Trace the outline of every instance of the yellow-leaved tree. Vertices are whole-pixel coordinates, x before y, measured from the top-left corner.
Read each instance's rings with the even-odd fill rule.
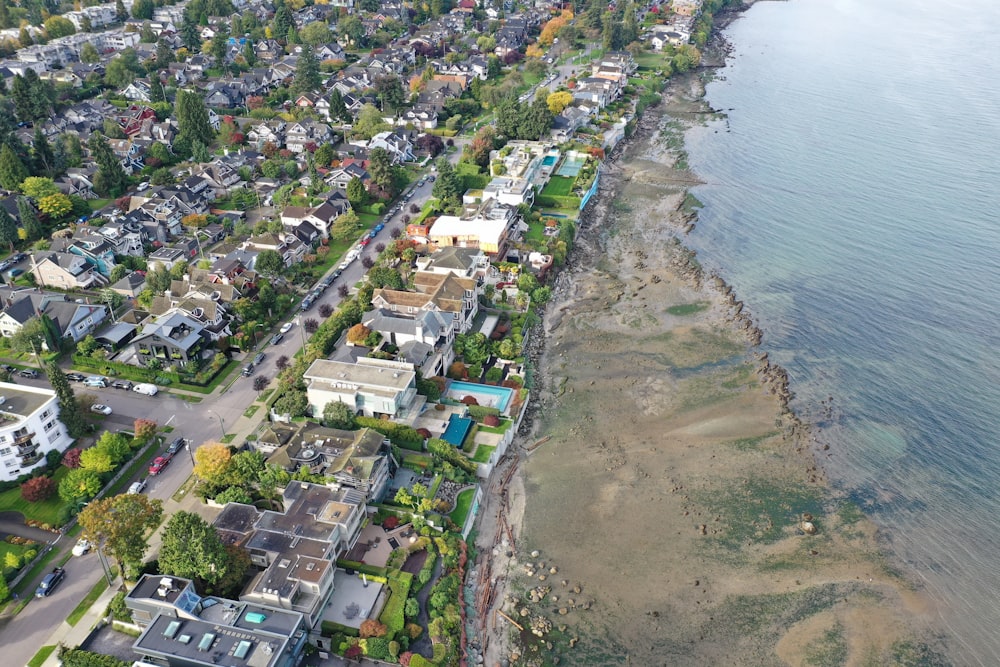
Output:
[[[554,114],[559,114],[573,101],[573,97],[571,93],[567,91],[557,91],[548,95],[546,99],[547,105],[550,111]]]
[[[193,471],[197,477],[211,484],[220,482],[229,471],[232,454],[229,446],[218,442],[209,441],[204,443],[194,451],[195,465]]]

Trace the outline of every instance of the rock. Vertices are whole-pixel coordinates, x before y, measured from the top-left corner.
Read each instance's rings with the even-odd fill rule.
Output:
[[[547,578],[548,577],[544,574],[540,574],[539,573],[538,578],[541,581],[545,581]]]
[[[520,616],[524,617],[528,616],[530,612],[527,608],[521,608],[519,612]]]
[[[560,615],[564,615],[568,614],[568,608],[564,607],[558,608],[558,612]]]
[[[808,521],[803,521],[800,525],[803,532],[809,535],[813,535],[817,532],[817,528],[812,522]]]
[[[530,554],[531,557],[534,558],[538,558],[540,554],[541,553],[537,550],[533,550]]]
[[[558,572],[558,568],[554,566],[552,567],[550,567],[549,572],[551,574],[555,574]]]
[[[571,589],[574,593],[578,594],[582,592],[582,587],[578,584]]]
[[[565,579],[564,579],[560,582],[562,586],[567,586],[569,582]]]
[[[569,641],[569,646],[570,648],[574,648],[576,644],[577,644],[579,640],[578,637],[572,637]]]

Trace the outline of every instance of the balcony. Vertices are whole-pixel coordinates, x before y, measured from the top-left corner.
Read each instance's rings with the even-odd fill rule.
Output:
[[[38,443],[32,442],[28,442],[26,443],[17,445],[17,454],[22,457],[28,456],[35,452],[39,447]]]
[[[27,443],[36,435],[34,432],[30,432],[14,436],[13,445],[18,446]]]
[[[24,467],[33,465],[44,458],[40,453],[36,452],[27,456],[21,456],[21,466]]]

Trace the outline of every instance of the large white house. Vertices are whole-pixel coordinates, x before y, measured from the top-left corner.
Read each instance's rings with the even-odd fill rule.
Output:
[[[0,481],[11,481],[45,463],[45,454],[53,450],[61,451],[69,446],[72,440],[58,417],[59,409],[54,390],[0,382]]]
[[[322,415],[326,405],[331,402],[344,402],[355,412],[369,417],[387,415],[391,418],[403,417],[412,412],[418,397],[416,390],[416,374],[411,364],[362,357],[355,364],[321,359],[315,360],[304,375],[307,385],[307,397],[315,415]]]

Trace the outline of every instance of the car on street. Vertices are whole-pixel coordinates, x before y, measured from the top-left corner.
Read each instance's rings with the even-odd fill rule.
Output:
[[[373,229],[369,232],[368,239],[373,239],[377,236],[378,232],[377,230]]]
[[[127,390],[131,390],[134,386],[132,382],[127,380],[114,380],[111,385],[113,388]]]
[[[141,383],[133,386],[131,391],[138,393],[149,396],[154,396],[159,392],[158,388],[155,384],[145,383]]]
[[[165,456],[157,456],[148,468],[148,475],[153,476],[160,474],[164,468],[168,465],[170,458]]]
[[[276,345],[281,342],[283,338],[283,334],[279,332],[274,335],[270,340],[270,344],[272,345]]]
[[[377,223],[373,229],[373,230],[376,234],[380,232],[384,229],[385,225],[385,223],[381,222]]]
[[[254,357],[253,362],[252,362],[254,366],[260,365],[264,360],[265,358],[265,354],[263,353],[259,353]]]
[[[289,332],[293,326],[293,322],[287,322],[279,329],[279,333],[284,334]]]
[[[127,494],[137,494],[142,493],[146,486],[146,482],[145,478],[144,478],[132,483],[128,489]]]
[[[434,182],[436,180],[436,176],[432,174],[432,175],[429,176],[429,180],[430,182]]]
[[[300,311],[307,311],[312,307],[313,303],[312,299],[306,298],[301,302],[300,307]]]
[[[166,450],[164,454],[171,456],[171,457],[175,455],[185,446],[186,442],[184,438],[178,437],[172,441]]]
[[[342,273],[343,273],[343,269],[339,268],[335,269],[332,275],[333,278],[335,279],[339,278]]]
[[[84,538],[80,538],[74,546],[71,552],[73,556],[81,556],[85,554],[90,550],[92,545],[89,541]]]
[[[108,382],[107,378],[100,376],[91,376],[86,378],[83,382],[85,386],[89,387],[98,388],[105,388],[108,386]]]
[[[16,269],[11,269],[8,273],[8,274],[11,278],[15,278],[23,274],[25,270],[18,268],[14,268]]]
[[[245,377],[250,377],[254,372],[254,367],[253,363],[249,363],[242,369],[241,374]]]
[[[109,406],[102,404],[93,404],[90,408],[92,412],[104,415],[112,415],[112,410]]]
[[[59,567],[55,567],[52,571],[47,574],[36,589],[35,596],[39,598],[47,597],[65,577],[65,572],[63,568]]]
[[[82,382],[87,378],[83,374],[77,373],[67,373],[65,376],[67,380],[74,382]]]
[[[371,241],[371,237],[366,235],[365,237],[361,239],[359,244],[362,248],[363,247],[367,246],[370,242]]]
[[[38,371],[34,369],[23,369],[18,372],[19,376],[27,378],[38,378]]]

